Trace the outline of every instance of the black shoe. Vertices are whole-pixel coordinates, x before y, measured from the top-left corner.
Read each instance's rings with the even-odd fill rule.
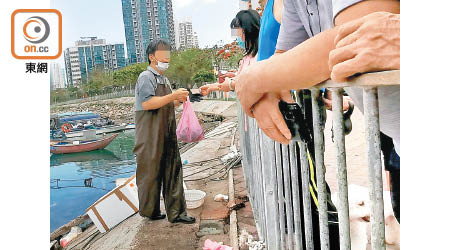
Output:
[[[150,220],[161,220],[166,218],[166,214],[160,214],[158,215],[157,215],[149,217]]]
[[[195,223],[196,219],[194,217],[183,215],[181,215],[175,219],[172,223],[176,223],[191,224]]]

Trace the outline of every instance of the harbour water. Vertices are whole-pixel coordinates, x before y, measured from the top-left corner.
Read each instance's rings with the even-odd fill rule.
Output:
[[[52,155],[50,159],[50,228],[51,232],[63,225],[69,222],[78,216],[84,214],[86,209],[97,200],[115,187],[115,179],[129,177],[134,174],[136,167],[136,161],[133,153],[134,141],[134,130],[127,130],[120,133],[118,137],[109,145],[105,149],[88,152],[62,155]]]

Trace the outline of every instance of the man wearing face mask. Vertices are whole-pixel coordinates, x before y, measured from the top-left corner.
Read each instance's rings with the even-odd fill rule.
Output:
[[[163,40],[156,40],[151,42],[147,48],[146,52],[149,63],[148,69],[140,74],[136,85],[135,94],[136,125],[135,146],[134,151],[137,164],[136,177],[139,201],[139,212],[141,216],[154,220],[164,219],[166,215],[160,212],[160,195],[162,187],[166,213],[169,221],[173,223],[183,223],[190,224],[195,222],[195,218],[186,215],[186,204],[184,196],[182,166],[176,135],[176,124],[174,108],[186,100],[189,92],[184,89],[179,89],[172,92],[169,81],[163,74],[168,69],[170,60],[170,44]]]

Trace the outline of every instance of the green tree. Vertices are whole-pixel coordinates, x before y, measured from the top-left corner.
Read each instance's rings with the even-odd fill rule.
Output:
[[[51,103],[59,102],[63,102],[68,100],[68,93],[66,89],[57,89],[50,92],[50,99]]]
[[[100,68],[95,68],[89,75],[89,79],[88,77],[87,81],[83,82],[81,86],[82,94],[84,96],[91,96],[97,94],[101,94],[104,88],[108,86],[113,86],[115,85],[113,79],[113,73],[109,71],[105,71],[104,69]]]
[[[74,99],[78,98],[82,96],[82,92],[80,88],[73,86],[69,86],[67,89],[67,93],[68,99]]]
[[[165,75],[167,76],[170,81],[179,87],[186,87],[193,82],[193,77],[197,72],[204,71],[213,71],[213,58],[209,51],[204,49],[193,48],[183,51],[177,51],[172,53],[171,58],[170,66]]]
[[[239,61],[243,58],[243,54],[242,52],[240,53],[236,53],[231,56],[226,60],[229,67],[233,69],[235,69],[239,67]]]
[[[214,82],[216,79],[216,78],[213,72],[204,70],[201,70],[195,74],[192,78],[192,81],[195,83]]]
[[[141,73],[147,69],[148,65],[148,63],[136,63],[123,68],[114,72],[112,77],[113,79],[114,86],[122,86],[135,85],[138,78],[140,74]]]

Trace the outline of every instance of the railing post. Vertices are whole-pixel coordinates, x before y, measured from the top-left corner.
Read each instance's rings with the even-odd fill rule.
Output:
[[[297,158],[296,145],[294,142],[291,142],[289,147],[290,151],[289,154],[291,170],[292,189],[293,203],[293,210],[294,224],[295,234],[294,232],[295,240],[295,249],[302,250],[303,248],[303,239],[301,227],[302,222],[301,217],[302,217],[301,212],[300,194],[301,192],[299,189],[300,186],[299,181],[300,176],[298,170]]]
[[[379,122],[378,95],[378,88],[374,87],[365,87],[363,94],[364,111],[366,140],[367,146],[367,154],[369,173],[369,192],[371,203],[371,245],[373,250],[385,250],[385,232],[384,213],[383,190],[382,171]]]
[[[261,171],[263,183],[262,187],[264,191],[265,201],[265,221],[267,234],[266,243],[266,248],[269,250],[280,250],[280,230],[278,226],[278,223],[280,219],[279,214],[277,201],[278,201],[277,183],[276,176],[275,144],[273,140],[268,137],[260,130],[260,144],[261,152],[266,152],[261,155]]]
[[[278,203],[279,215],[280,221],[279,219],[280,239],[281,243],[280,244],[280,250],[285,250],[286,248],[286,236],[285,238],[286,233],[285,232],[286,228],[285,215],[286,217],[285,208],[285,201],[283,191],[283,174],[282,163],[281,144],[279,143],[275,143],[276,165],[277,188],[278,194]]]
[[[250,137],[250,142],[252,146],[252,172],[254,185],[255,204],[253,204],[256,209],[253,211],[256,211],[256,219],[255,217],[259,237],[263,242],[266,238],[265,218],[264,213],[264,199],[262,187],[261,170],[261,161],[260,156],[261,154],[259,146],[259,129],[256,123],[256,120],[249,118],[248,121],[248,129]]]
[[[314,250],[313,233],[312,213],[311,210],[311,199],[309,187],[310,187],[310,179],[309,181],[310,176],[309,165],[306,147],[305,143],[301,141],[297,143],[299,147],[299,150],[301,162],[301,173],[302,187],[303,203],[305,231],[305,244],[307,250]]]
[[[340,241],[340,250],[350,250],[351,246],[350,237],[349,208],[348,199],[348,188],[347,175],[346,156],[345,145],[344,124],[342,107],[343,109],[342,89],[336,88],[332,88],[332,97],[333,129],[334,140],[336,159],[338,169],[337,173],[338,187],[338,194],[339,198],[338,203],[339,235]]]
[[[285,198],[286,215],[287,231],[287,248],[291,250],[295,249],[294,248],[293,227],[293,218],[292,203],[291,184],[291,180],[289,158],[289,149],[287,145],[282,145],[282,150],[283,170],[284,186],[285,194],[284,198]]]
[[[324,153],[324,143],[323,132],[324,122],[321,115],[322,110],[318,103],[320,96],[320,90],[316,89],[312,89],[311,93],[313,116],[314,137],[315,155],[315,159],[317,174],[318,201],[319,205],[319,222],[320,234],[321,250],[329,250],[330,245],[329,240],[328,216],[327,211],[328,210],[327,203],[326,187],[325,176]]]

